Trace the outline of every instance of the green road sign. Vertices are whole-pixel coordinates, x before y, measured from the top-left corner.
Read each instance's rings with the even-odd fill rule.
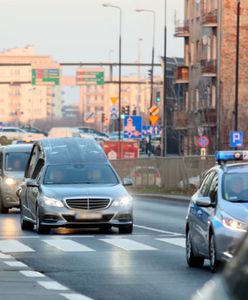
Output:
[[[78,69],[77,71],[76,78],[76,84],[79,85],[104,85],[104,71],[96,71],[87,69],[87,70],[82,69]]]
[[[32,85],[59,85],[60,81],[60,70],[58,69],[33,69],[32,72]]]

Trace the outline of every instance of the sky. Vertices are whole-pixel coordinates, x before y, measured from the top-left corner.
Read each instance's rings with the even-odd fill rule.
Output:
[[[118,61],[119,12],[116,8],[105,8],[101,5],[105,2],[122,7],[123,22],[122,20],[122,55],[123,61],[132,62],[137,60],[139,42],[141,47],[140,57],[142,62],[151,61],[152,35],[152,30],[153,18],[151,13],[136,13],[135,9],[140,8],[154,10],[156,14],[155,32],[155,59],[158,63],[158,56],[163,54],[164,20],[165,0],[49,0],[0,0],[0,50],[16,47],[24,47],[29,44],[34,45],[38,54],[48,54],[53,56],[56,61]],[[167,45],[167,52],[168,56],[183,56],[183,39],[173,37],[174,31],[174,26],[175,12],[181,20],[183,17],[183,4],[184,0],[167,0],[167,30],[168,34]]]
[[[119,13],[118,9],[102,7],[104,2],[121,7],[122,11],[122,62],[137,62],[139,52],[141,62],[151,63],[153,30],[153,14],[148,12],[138,13],[134,9],[143,9],[154,10],[156,15],[155,28],[155,62],[159,63],[159,55],[163,55],[164,49],[165,0],[0,0],[0,50],[31,45],[35,47],[37,55],[50,55],[58,62],[118,62],[119,20]],[[184,10],[183,6],[184,0],[167,0],[167,10],[166,19],[167,29],[167,56],[172,57],[176,56],[183,57],[183,38],[174,38],[175,20],[175,15],[182,20]],[[79,93],[77,88],[65,88],[65,97],[69,102],[78,101]],[[137,73],[137,68],[123,68],[122,73],[128,75]],[[63,68],[63,74],[70,75],[75,74],[75,69]],[[147,68],[141,68],[141,74],[147,76]],[[119,70],[115,67],[114,74]],[[155,73],[160,71],[155,68]]]

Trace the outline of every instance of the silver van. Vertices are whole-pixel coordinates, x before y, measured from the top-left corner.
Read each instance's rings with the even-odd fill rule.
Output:
[[[15,207],[19,207],[19,200],[16,194],[16,192],[23,178],[26,165],[33,145],[27,144],[19,144],[17,145],[12,145],[4,146],[0,147],[0,213],[8,213],[9,208]]]

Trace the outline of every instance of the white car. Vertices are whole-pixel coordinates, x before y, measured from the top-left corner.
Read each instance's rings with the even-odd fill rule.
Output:
[[[72,137],[81,137],[80,134],[80,132],[78,128],[70,127],[54,127],[49,131],[48,136],[48,138],[55,138]]]
[[[17,127],[3,127],[0,131],[0,144],[4,145],[7,144],[12,141],[16,140],[31,141],[43,139],[45,137],[43,134],[33,133],[26,132],[26,131]]]

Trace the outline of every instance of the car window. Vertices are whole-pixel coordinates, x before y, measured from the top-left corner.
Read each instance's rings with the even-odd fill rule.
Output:
[[[228,173],[223,175],[223,182],[222,187],[223,185],[222,191],[222,195],[225,200],[231,201],[233,202],[241,200],[248,201],[248,173]]]
[[[209,195],[212,203],[217,203],[218,187],[218,173],[215,173],[212,180],[209,191]]]
[[[202,182],[201,186],[200,187],[200,194],[203,196],[207,196],[209,195],[209,191],[212,181],[212,179],[215,173],[214,171],[207,173],[205,177]]]

